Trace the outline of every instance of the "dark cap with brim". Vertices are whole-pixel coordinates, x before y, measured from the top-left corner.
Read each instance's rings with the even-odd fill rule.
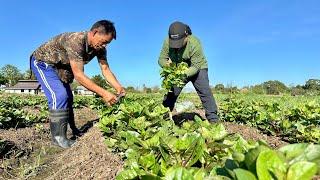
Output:
[[[184,46],[184,41],[186,37],[186,25],[181,22],[175,21],[177,22],[172,23],[169,28],[169,47],[172,48],[180,48]]]

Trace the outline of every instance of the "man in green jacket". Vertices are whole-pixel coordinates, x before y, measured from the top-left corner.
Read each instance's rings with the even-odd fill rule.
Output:
[[[181,22],[178,21],[171,24],[169,28],[169,36],[164,42],[158,62],[161,67],[166,66],[173,62],[175,63],[186,62],[189,66],[189,67],[186,73],[187,77],[185,81],[186,83],[190,81],[192,82],[200,98],[205,109],[205,114],[207,119],[211,122],[218,122],[217,110],[217,106],[209,85],[208,72],[208,65],[202,49],[201,44],[198,38],[193,35],[191,30],[189,26]],[[174,105],[182,89],[178,87],[173,87],[171,91],[164,96],[163,104],[165,107],[169,107],[171,111],[174,109]]]

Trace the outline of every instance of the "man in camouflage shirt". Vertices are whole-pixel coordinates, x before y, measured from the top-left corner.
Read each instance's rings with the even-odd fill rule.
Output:
[[[106,79],[118,94],[124,95],[125,91],[110,69],[107,61],[106,52],[106,46],[114,39],[116,39],[116,31],[113,23],[107,20],[102,20],[95,23],[89,31],[85,32],[80,32],[64,33],[57,36],[42,45],[32,53],[30,60],[30,65],[32,70],[40,84],[48,100],[50,115],[50,126],[53,144],[66,148],[70,147],[74,142],[66,137],[67,126],[68,122],[74,135],[79,136],[83,133],[75,127],[74,116],[72,105],[73,103],[73,96],[70,85],[74,78],[83,86],[101,96],[108,105],[111,105],[117,102],[117,96],[97,85],[84,74],[84,65],[91,61],[95,57],[97,57],[99,63],[103,74]]]
[[[166,66],[173,62],[176,63],[185,62],[190,66],[186,72],[186,77],[185,81],[186,83],[190,81],[192,82],[202,102],[205,112],[206,117],[209,121],[213,123],[218,121],[217,110],[217,106],[209,85],[208,72],[208,66],[207,61],[204,55],[201,44],[199,39],[193,35],[189,26],[181,22],[178,21],[171,24],[169,28],[169,36],[164,42],[160,55],[158,62],[161,67]],[[176,101],[182,89],[178,87],[173,87],[171,91],[164,96],[163,104],[165,107],[169,107],[172,112]]]

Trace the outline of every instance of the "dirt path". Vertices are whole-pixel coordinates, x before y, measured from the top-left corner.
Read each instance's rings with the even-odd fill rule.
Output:
[[[42,172],[43,175],[38,176],[36,179],[45,179],[43,178],[54,179],[114,179],[118,171],[122,169],[122,163],[121,159],[117,156],[107,151],[102,134],[98,128],[94,126],[82,137],[78,139],[77,143],[72,147],[58,154],[54,160],[54,161],[49,164],[50,168],[46,172]],[[48,178],[47,174],[51,174]]]
[[[284,141],[283,141],[278,137],[272,136],[268,136],[259,132],[259,130],[255,129],[255,128],[239,124],[237,124],[229,122],[223,122],[224,125],[229,133],[238,133],[243,136],[244,139],[249,140],[255,140],[253,141],[263,140],[267,142],[272,148],[278,148],[288,144],[290,144]]]
[[[65,150],[55,146],[51,145],[49,128],[49,124],[45,123],[31,127],[18,129],[0,130],[0,139],[6,140],[10,149],[8,156],[0,160],[1,164],[0,169],[0,179],[85,179],[114,179],[115,175],[122,167],[122,162],[118,156],[108,152],[104,143],[104,139],[99,129],[93,125],[96,121],[98,117],[96,112],[88,108],[84,108],[75,110],[76,120],[76,124],[83,130],[88,130],[83,137],[77,139],[75,146]],[[71,132],[67,131],[70,137]]]

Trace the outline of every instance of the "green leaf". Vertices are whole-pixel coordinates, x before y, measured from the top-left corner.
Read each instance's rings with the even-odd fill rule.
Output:
[[[131,149],[127,149],[125,152],[125,156],[129,159],[133,159],[137,160],[139,158],[140,154],[137,150]]]
[[[158,176],[152,175],[144,175],[139,178],[142,180],[160,180],[162,179]]]
[[[280,152],[283,152],[286,158],[286,159],[290,160],[302,154],[308,146],[308,144],[306,143],[301,143],[299,144],[291,144],[284,146],[279,149]]]
[[[235,173],[237,180],[256,180],[256,178],[254,174],[247,170],[242,169],[238,168],[232,171],[236,172]]]
[[[137,137],[139,137],[139,133],[138,133],[135,131],[126,131],[128,132],[121,131],[123,132],[119,132],[119,135],[127,140],[126,141],[126,142],[129,146],[135,144],[142,144],[141,141],[142,140]]]
[[[166,174],[165,177],[166,180],[194,180],[194,179],[191,173],[186,169],[182,167],[173,167],[169,169],[168,169]]]
[[[197,138],[198,137],[194,134],[187,133],[189,134],[185,134],[182,138],[177,139],[175,146],[176,149],[179,150],[179,151],[188,149]]]
[[[309,145],[305,150],[303,154],[303,155],[308,161],[315,162],[320,160],[320,145],[310,144]],[[297,158],[299,159],[298,156]]]
[[[139,174],[134,170],[132,169],[127,169],[122,171],[116,176],[116,180],[127,180],[137,178]]]
[[[165,161],[163,161],[165,160],[161,158],[159,162],[160,164],[160,170],[162,175],[165,175],[167,171],[167,165]]]
[[[240,162],[244,161],[245,157],[245,155],[244,154],[235,152],[235,153],[232,154],[232,158],[237,161]]]
[[[145,129],[145,127],[147,127],[148,126],[146,120],[145,116],[141,116],[135,119],[133,119],[129,121],[129,125],[134,129],[141,131]]]
[[[195,180],[201,180],[204,179],[207,175],[207,171],[206,173],[205,169],[201,168],[202,169],[197,170],[194,174],[193,176]]]
[[[290,165],[291,164],[301,161],[315,162],[317,165],[319,170],[320,168],[320,145],[310,144],[306,147],[306,148],[303,146],[305,145],[300,145],[290,146],[287,148],[283,148],[285,149],[280,148],[280,151],[284,152],[284,153],[291,158],[288,159],[293,159],[290,161]],[[292,148],[297,147],[298,151],[291,150],[290,152],[289,150],[291,146]],[[301,154],[301,148],[304,148],[305,148],[304,151]],[[300,149],[298,149],[299,148],[300,146]]]
[[[233,150],[239,153],[244,153],[248,151],[250,149],[256,146],[250,145],[249,145],[247,141],[241,136],[240,135],[236,135],[234,136],[238,139],[236,139],[234,145],[232,147]]]
[[[287,179],[290,180],[307,180],[312,179],[312,178],[317,172],[317,166],[315,163],[302,161],[300,162],[298,162],[290,166],[287,175]]]
[[[276,178],[279,179],[284,179],[286,172],[287,169],[286,168],[285,162],[281,159],[275,151],[271,150],[263,150],[259,155],[257,159],[256,165],[257,173],[259,180],[268,180]]]
[[[146,168],[150,168],[152,166],[156,163],[156,159],[154,154],[150,153],[151,154],[144,155],[140,157],[139,162],[141,165],[142,166]]]
[[[161,131],[161,130],[155,134],[153,133],[154,135],[150,138],[144,141],[141,142],[145,145],[144,146],[149,148],[159,146],[160,142],[159,138],[164,136],[166,132],[165,131]]]
[[[169,161],[170,157],[170,155],[167,149],[167,148],[162,145],[160,145],[159,149],[162,156],[165,162],[168,161]]]
[[[184,164],[188,167],[192,166],[195,163],[203,156],[204,148],[205,148],[205,144],[204,139],[200,136],[196,139],[195,139],[188,149],[184,152],[183,156],[184,156],[185,163]]]
[[[261,152],[267,150],[269,150],[269,148],[265,146],[261,145],[253,149],[250,149],[245,155],[245,164],[249,171],[254,172],[256,172],[256,161],[260,153]]]
[[[106,140],[104,141],[107,146],[107,147],[111,148],[114,147],[117,141],[116,139],[110,138],[106,138],[108,139],[104,139]]]
[[[222,139],[228,134],[223,125],[221,124],[214,124],[212,125],[208,128],[204,127],[201,127],[200,131],[202,136],[206,139],[211,139],[209,140],[214,141]]]

